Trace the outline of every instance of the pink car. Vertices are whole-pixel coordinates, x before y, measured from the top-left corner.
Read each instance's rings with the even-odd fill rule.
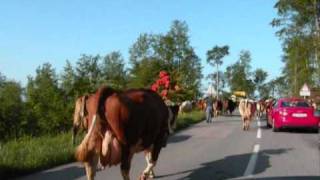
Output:
[[[305,100],[300,98],[282,98],[280,99],[276,100],[271,109],[268,113],[267,124],[268,127],[272,127],[274,132],[279,131],[281,127],[282,128],[309,128],[313,130],[314,132],[318,133],[319,129],[318,124],[319,126],[319,117],[314,114],[316,114],[314,108],[308,104],[309,103]]]

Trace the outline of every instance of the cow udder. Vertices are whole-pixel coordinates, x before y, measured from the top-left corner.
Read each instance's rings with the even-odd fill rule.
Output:
[[[104,138],[103,138],[101,155],[100,157],[100,161],[103,166],[107,166],[116,165],[120,163],[121,157],[121,147],[119,142],[113,135],[110,131],[106,131],[105,134]]]

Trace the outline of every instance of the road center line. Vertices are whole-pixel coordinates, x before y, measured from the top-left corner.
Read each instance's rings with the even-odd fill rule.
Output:
[[[255,144],[253,149],[253,153],[250,158],[248,165],[244,173],[244,176],[251,176],[253,173],[255,169],[255,167],[257,160],[258,154],[260,147],[260,145],[259,144]]]
[[[257,121],[258,124],[259,129],[261,126],[261,121],[259,119],[258,122]]]
[[[261,137],[261,128],[258,128],[257,133],[257,138],[260,139]]]
[[[257,138],[260,139],[262,134],[261,127],[261,123],[260,119],[258,119],[257,124],[258,128],[257,133]]]

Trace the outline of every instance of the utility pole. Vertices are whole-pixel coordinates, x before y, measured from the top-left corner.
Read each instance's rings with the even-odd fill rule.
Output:
[[[318,69],[319,73],[317,76],[320,75],[320,63],[318,59],[318,55],[320,39],[320,0],[314,0],[315,14],[314,12],[315,18],[315,30],[314,34],[315,36],[314,40],[315,52],[314,57],[315,55],[315,67]],[[318,77],[317,82],[318,83],[320,83],[320,79]]]
[[[217,99],[219,99],[219,67],[218,62],[216,65],[217,69],[217,73],[216,80],[217,82],[216,87]]]

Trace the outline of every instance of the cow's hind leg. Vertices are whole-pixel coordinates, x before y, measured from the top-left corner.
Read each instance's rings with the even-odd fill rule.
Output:
[[[125,146],[122,147],[121,160],[121,165],[120,165],[122,177],[123,177],[123,180],[130,180],[129,172],[130,172],[131,161],[133,154],[131,153],[129,148]]]
[[[143,172],[143,174],[141,178],[141,179],[145,179],[149,177],[150,178],[154,178],[155,175],[154,174],[153,167],[155,166],[155,162],[152,159],[152,150],[147,150],[145,153],[146,163],[147,161],[147,166]]]
[[[161,145],[161,141],[155,143],[154,147],[151,149],[151,153],[147,153],[149,154],[147,158],[147,167],[143,172],[143,173],[140,178],[142,180],[146,180],[146,179],[155,177],[155,175],[153,171],[153,169],[155,166],[157,161],[162,147]]]
[[[245,131],[246,126],[246,122],[245,118],[242,118],[243,125],[242,129]]]
[[[98,157],[99,156],[95,155],[94,156],[89,162],[85,162],[84,164],[86,172],[87,178],[89,180],[93,180],[95,175],[98,162]]]
[[[246,122],[246,131],[249,131],[250,125],[250,119],[247,119]]]

